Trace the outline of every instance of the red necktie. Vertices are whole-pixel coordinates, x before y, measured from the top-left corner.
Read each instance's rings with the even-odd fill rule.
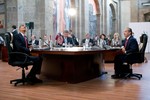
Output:
[[[125,44],[125,48],[126,48],[128,41],[128,39],[126,39]]]
[[[28,48],[28,45],[27,38],[28,37],[24,36],[25,44],[26,44],[26,48]]]

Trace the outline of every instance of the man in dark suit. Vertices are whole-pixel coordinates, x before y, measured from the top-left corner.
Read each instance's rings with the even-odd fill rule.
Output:
[[[13,46],[13,50],[18,52],[22,52],[27,54],[30,55],[30,50],[31,50],[28,45],[28,44],[27,40],[28,41],[25,34],[26,32],[26,27],[25,25],[21,25],[19,28],[19,34],[15,35],[14,37]],[[33,66],[29,73],[28,74],[26,78],[28,78],[26,79],[30,81],[29,82],[37,83],[41,83],[43,81],[41,80],[36,77],[36,74],[40,74],[41,66],[42,62],[42,58],[40,57],[30,56],[29,60],[33,61]]]
[[[34,46],[35,45],[39,45],[39,41],[37,40],[35,35],[32,35],[31,38],[32,39],[28,42]]]
[[[73,33],[71,29],[69,31],[69,37],[73,38],[72,39],[73,44],[74,46],[78,46],[79,44],[79,42],[78,42],[76,37]]]
[[[124,31],[125,40],[123,40],[122,47],[122,49],[121,54],[119,54],[115,57],[114,62],[114,66],[115,74],[111,76],[113,77],[111,78],[119,78],[123,76],[121,76],[122,74],[121,68],[123,64],[126,60],[126,58],[127,54],[135,52],[139,52],[138,44],[136,39],[132,36],[132,29],[130,28],[126,28]]]
[[[85,44],[86,42],[90,45],[88,46],[94,46],[95,44],[94,45],[94,40],[90,38],[90,34],[88,32],[87,34],[86,32],[85,37],[81,42],[81,45]]]
[[[63,35],[63,45],[61,46],[69,45],[70,43],[73,47],[73,42],[71,37],[69,37],[69,31],[68,30],[64,30]]]
[[[19,34],[18,33],[16,25],[13,25],[12,27],[12,31],[13,35]]]

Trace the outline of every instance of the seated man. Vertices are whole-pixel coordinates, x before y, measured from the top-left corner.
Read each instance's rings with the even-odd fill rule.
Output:
[[[122,48],[121,54],[119,54],[115,57],[114,62],[114,66],[115,74],[111,76],[113,77],[111,78],[118,78],[122,77],[122,73],[121,69],[123,65],[123,64],[126,60],[126,58],[127,54],[135,52],[139,52],[139,49],[137,41],[132,35],[132,29],[130,28],[126,28],[124,31],[124,35],[126,39],[124,41],[123,39]]]
[[[19,28],[19,32],[16,36],[15,34],[13,41],[14,39],[13,44],[13,51],[22,52],[27,54],[30,55],[30,48],[28,46],[27,38],[25,34],[26,32],[26,27],[25,25],[21,25]],[[39,79],[36,77],[36,74],[40,74],[41,69],[42,59],[41,57],[32,56],[31,55],[29,59],[32,61],[33,61],[33,66],[29,73],[28,73],[27,77],[26,77],[29,82],[36,83],[40,83],[43,81]]]
[[[67,30],[66,29],[63,33],[63,42],[62,46],[69,45],[69,44],[73,46],[73,42],[71,37],[69,37],[69,31]]]
[[[85,36],[86,37],[82,40],[81,45],[88,43],[89,46],[94,46],[95,45],[93,39],[92,40],[89,33],[86,33]]]
[[[69,31],[69,37],[73,38],[72,39],[72,40],[74,46],[78,46],[79,45],[79,41],[78,43],[77,39],[73,33],[71,29]]]
[[[34,46],[35,45],[39,45],[39,41],[37,40],[35,35],[32,35],[31,38],[32,39],[28,42]]]

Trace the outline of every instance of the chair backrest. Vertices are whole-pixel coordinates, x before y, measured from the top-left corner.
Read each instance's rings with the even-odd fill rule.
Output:
[[[141,53],[145,54],[145,50],[147,45],[148,37],[146,34],[142,34],[140,38],[140,42],[144,44],[143,45],[141,49],[140,48],[140,53]]]
[[[13,50],[13,42],[12,44],[13,40],[13,34],[9,32],[8,31],[5,35],[5,41],[8,53],[8,57],[9,55]]]
[[[148,36],[146,34],[142,34],[140,38],[140,43],[142,43],[142,45],[138,53],[133,53],[128,55],[127,57],[127,61],[129,64],[140,63],[144,62],[145,53],[146,45],[147,47]]]

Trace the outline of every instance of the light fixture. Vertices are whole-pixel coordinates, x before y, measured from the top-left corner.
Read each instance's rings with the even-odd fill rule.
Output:
[[[68,12],[69,15],[71,16],[75,16],[76,14],[76,9],[74,8],[70,8]]]

